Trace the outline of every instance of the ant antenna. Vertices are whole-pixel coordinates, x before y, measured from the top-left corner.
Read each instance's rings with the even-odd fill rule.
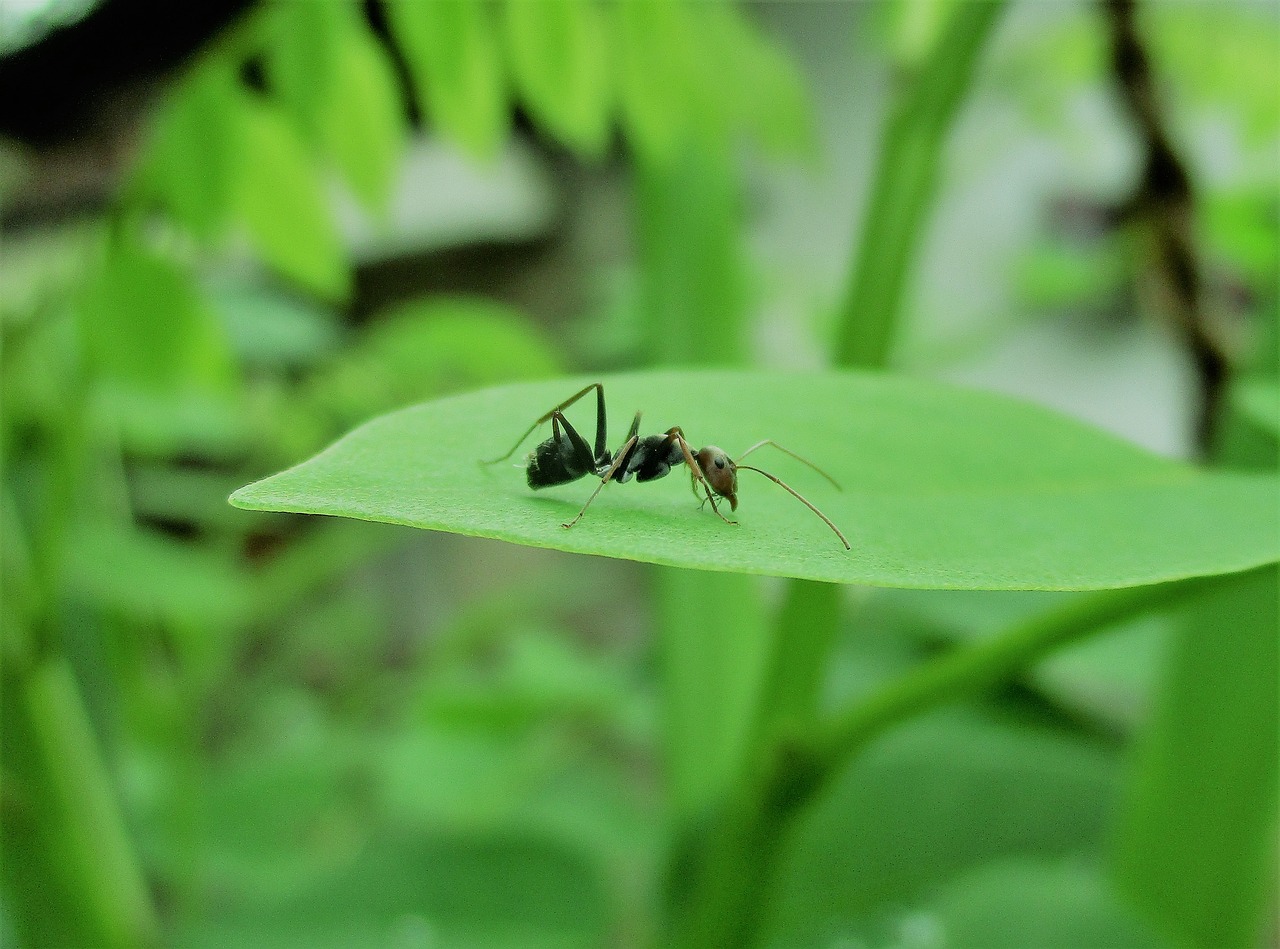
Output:
[[[839,483],[822,469],[815,464],[771,439],[764,439],[751,446],[739,456],[734,465],[739,465],[742,460],[756,450],[767,445],[772,446],[809,467],[828,481],[838,490],[843,490]]]
[[[837,536],[841,541],[847,550],[851,550],[851,547],[845,536],[833,522],[815,506],[800,494],[780,479],[773,475],[761,469],[751,466],[735,463],[735,468],[740,469],[751,470],[764,476],[783,488],[800,501],[821,519]],[[829,476],[823,475],[830,480]],[[765,441],[760,444],[765,444]]]

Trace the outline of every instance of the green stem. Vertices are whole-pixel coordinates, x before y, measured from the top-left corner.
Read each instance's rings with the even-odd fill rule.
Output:
[[[766,648],[767,629],[761,618],[758,583],[754,577],[663,568],[653,573],[659,622],[665,764],[673,813],[682,821],[724,795],[741,779]],[[658,168],[641,163],[636,169],[636,230],[649,362],[663,365],[715,362],[742,363],[747,355],[740,184],[727,155],[690,146],[672,167]]]
[[[702,885],[681,903],[675,946],[755,946],[763,940],[763,915],[784,842],[795,820],[867,744],[893,727],[921,713],[976,694],[1011,677],[1063,647],[1151,610],[1167,608],[1225,582],[1222,576],[1088,594],[973,645],[960,647],[894,682],[832,721],[811,744],[776,742],[761,759],[752,780],[713,814],[692,848],[686,871]]]
[[[843,307],[836,364],[879,369],[887,364],[901,308],[902,291],[936,187],[940,153],[969,86],[978,57],[1003,8],[1004,0],[960,4],[925,67],[897,102],[885,127],[870,209],[865,220],[852,272],[853,278]],[[761,723],[793,719],[794,726],[802,726],[796,703],[806,703],[812,709],[835,636],[840,591],[818,584],[795,581],[789,586],[787,603],[774,630],[774,658],[760,716]],[[767,740],[769,727],[758,730]]]
[[[112,784],[103,763],[73,672],[64,659],[53,656],[5,678],[6,769],[5,833],[7,889],[29,905],[13,905],[14,920],[32,945],[92,945],[135,949],[157,944],[159,928],[142,873],[134,857]]]
[[[792,579],[787,585],[785,599],[772,633],[752,746],[758,749],[783,736],[804,734],[816,711],[831,650],[836,636],[843,588],[837,584]]]
[[[977,59],[1004,7],[1005,0],[959,3],[933,54],[892,111],[882,141],[873,192],[851,271],[853,278],[842,307],[836,358],[838,365],[880,369],[887,363],[893,343],[905,284],[937,186],[941,151],[972,79]]]
[[[683,842],[687,861],[678,867],[685,881],[674,908],[674,944],[693,947],[752,945],[762,937],[760,924],[784,828],[805,799],[810,775],[792,742],[809,730],[838,625],[841,590],[833,585],[793,581],[770,641],[764,688],[759,697],[751,749],[759,766],[698,832]],[[926,67],[900,99],[886,127],[871,204],[852,271],[854,277],[843,306],[836,364],[881,369],[888,360],[908,269],[935,192],[940,151],[969,84],[976,61],[1006,0],[960,4]]]
[[[1209,577],[1079,595],[1057,608],[1010,627],[1004,632],[969,646],[960,647],[894,681],[858,705],[832,720],[819,736],[814,748],[816,767],[823,780],[837,774],[866,744],[893,726],[927,710],[971,696],[1008,679],[1058,649],[1154,608],[1165,609],[1224,581],[1222,577]]]

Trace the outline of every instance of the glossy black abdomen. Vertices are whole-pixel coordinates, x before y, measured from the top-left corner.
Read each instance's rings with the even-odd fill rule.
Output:
[[[552,437],[539,444],[529,458],[526,470],[527,482],[530,488],[536,489],[568,483],[579,479],[592,471],[580,467],[572,451],[563,450]]]

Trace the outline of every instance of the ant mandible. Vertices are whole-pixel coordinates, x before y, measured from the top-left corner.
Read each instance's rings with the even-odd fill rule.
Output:
[[[571,528],[580,518],[609,481],[626,482],[634,476],[637,483],[660,479],[683,462],[691,473],[691,488],[726,524],[737,525],[720,511],[716,497],[728,500],[732,512],[737,510],[737,470],[757,472],[785,489],[813,512],[835,533],[847,550],[851,548],[846,538],[831,520],[803,496],[775,476],[759,468],[742,464],[743,459],[760,448],[770,444],[816,471],[840,490],[840,486],[820,468],[768,438],[748,448],[735,462],[717,446],[707,446],[693,453],[680,427],[672,427],[662,434],[639,437],[640,411],[635,414],[626,439],[615,454],[606,449],[607,427],[603,383],[592,383],[536,420],[504,456],[481,463],[496,464],[506,460],[539,425],[552,421],[552,436],[539,444],[529,456],[526,472],[528,484],[533,490],[568,483],[594,473],[601,481],[576,516],[561,526]],[[597,396],[595,445],[593,450],[562,413],[594,389]]]

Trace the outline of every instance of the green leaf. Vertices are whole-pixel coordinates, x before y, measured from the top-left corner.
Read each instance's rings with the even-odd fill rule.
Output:
[[[1110,890],[1100,872],[1077,864],[1026,860],[997,861],[951,883],[926,917],[953,949],[1080,949],[1156,949],[1169,945]]]
[[[967,710],[927,716],[886,735],[848,768],[822,797],[798,819],[783,862],[769,927],[773,946],[830,945],[832,933],[862,936],[865,944],[883,945],[866,931],[886,915],[920,903],[949,882],[993,861],[1025,856],[1043,859],[1093,859],[1105,843],[1108,831],[1106,815],[1116,791],[1116,759],[1102,743],[1016,717]]]
[[[589,157],[600,158],[607,144],[610,127],[610,98],[603,24],[594,0],[509,0],[505,4],[504,30],[508,56],[517,87],[534,118],[556,137]]]
[[[1275,437],[1280,438],[1280,386],[1276,382],[1259,379],[1246,379],[1238,383],[1233,394],[1233,401],[1243,415]]]
[[[1280,386],[1273,380],[1255,375],[1238,379],[1230,386],[1227,402],[1222,413],[1215,451],[1224,465],[1239,469],[1257,469],[1275,471],[1280,467]]]
[[[323,114],[333,96],[342,92],[341,60],[348,23],[354,19],[352,5],[346,0],[325,0],[325,2],[293,2],[271,4],[268,27],[272,34],[264,65],[273,96],[289,110],[308,142],[315,143],[320,136]]]
[[[245,617],[249,600],[245,575],[230,558],[220,552],[186,544],[157,533],[132,526],[79,525],[69,546],[63,576],[67,591],[99,608],[141,624],[161,624],[168,628],[183,626],[205,631],[228,629]]]
[[[439,297],[403,304],[372,322],[365,334],[311,384],[316,399],[345,425],[363,421],[376,414],[452,390],[510,379],[548,377],[560,364],[559,355],[517,310],[481,298]]]
[[[155,911],[118,806],[111,775],[101,757],[97,735],[74,671],[65,659],[55,657],[19,671],[6,664],[0,716],[0,749],[4,759],[5,800],[2,836],[5,858],[0,873],[5,893],[4,925],[7,944],[51,946],[91,945],[105,949],[158,945]]]
[[[723,113],[732,125],[731,132],[749,131],[774,155],[786,155],[814,151],[816,139],[809,102],[801,75],[794,64],[757,29],[752,25],[739,8],[728,4],[702,3],[692,5],[691,12],[699,18],[699,35],[705,38],[706,58],[699,61],[702,83],[714,92],[716,103],[712,113]]]
[[[392,34],[403,49],[419,100],[431,121],[478,159],[494,156],[508,133],[509,116],[506,87],[495,31],[487,5],[469,0],[433,0],[426,2],[387,0],[386,7]]]
[[[224,332],[204,303],[190,275],[173,261],[128,242],[114,247],[100,272],[83,288],[77,308],[84,351],[95,370],[121,388],[167,395],[180,391],[227,391],[233,378],[233,367]]]
[[[750,472],[742,472],[740,526],[730,527],[696,504],[683,473],[654,485],[610,485],[574,530],[561,528],[587,498],[591,480],[533,493],[510,463],[483,467],[476,460],[499,457],[534,419],[591,380],[571,379],[512,385],[421,405],[376,419],[297,468],[242,489],[231,500],[244,508],[339,515],[502,539],[542,547],[705,569],[908,587],[1088,589],[1115,588],[1244,570],[1280,558],[1280,496],[1274,477],[1205,473],[1158,457],[1081,424],[1003,397],[914,380],[867,374],[667,371],[607,377],[615,444],[631,411],[645,409],[649,433],[680,424],[697,446],[711,441],[734,453],[770,436],[827,469],[846,488],[841,494],[794,460],[776,453],[752,456],[816,502],[847,533],[854,548],[847,552],[825,525],[780,489]],[[571,420],[592,435],[589,398],[569,411]]]
[[[608,908],[603,885],[586,860],[566,847],[518,834],[466,837],[445,831],[411,834],[396,826],[380,832],[352,859],[305,890],[287,899],[266,900],[249,889],[223,901],[175,939],[176,944],[198,948],[232,945],[268,949],[371,949],[390,946],[440,946],[456,949],[585,949],[607,944]],[[327,827],[329,847],[342,846],[347,827]]]
[[[313,366],[340,348],[339,318],[334,311],[275,289],[230,280],[213,286],[206,291],[210,304],[220,317],[230,338],[231,345],[241,363],[255,370],[284,368],[295,371]]]
[[[369,212],[375,215],[385,215],[404,142],[403,104],[394,72],[382,48],[363,24],[356,24],[344,32],[337,59],[337,81],[321,116],[323,140],[355,195]],[[304,3],[300,6],[324,5]]]
[[[241,401],[198,392],[166,393],[113,388],[98,393],[92,404],[92,420],[105,436],[118,439],[123,450],[133,458],[171,458],[183,455],[231,462],[241,458],[253,443],[254,429]]]
[[[1191,606],[1173,646],[1166,681],[1148,732],[1139,746],[1132,785],[1119,839],[1117,869],[1121,885],[1184,944],[1211,949],[1259,945],[1263,940],[1264,914],[1274,895],[1277,786],[1277,747],[1280,743],[1276,683],[1280,675],[1280,631],[1277,620],[1280,579],[1274,567],[1239,577]]]
[[[236,81],[234,73],[219,62],[212,61],[186,76],[162,109],[142,165],[142,188],[154,190],[173,215],[195,235],[206,240],[216,235],[228,217],[237,166],[236,157],[241,148],[239,126],[235,119]]]
[[[233,906],[242,900],[265,905],[299,895],[349,865],[367,830],[367,807],[352,778],[363,775],[359,764],[367,749],[338,733],[323,730],[327,722],[313,723],[306,718],[311,707],[278,689],[268,698],[258,694],[258,703],[269,702],[276,733],[258,740],[250,753],[238,752],[200,774],[198,800],[183,799],[194,791],[180,781],[166,788],[146,829],[163,828],[152,844],[157,860],[171,872],[191,858],[185,850],[194,846],[200,856],[203,883],[228,897]],[[218,920],[220,913],[201,913],[200,921]]]
[[[244,150],[238,173],[236,207],[247,228],[251,240],[268,264],[290,279],[325,299],[342,300],[349,296],[351,278],[321,184],[312,163],[296,133],[276,109],[244,95],[238,111]]]
[[[673,161],[687,144],[697,125],[690,97],[698,93],[690,79],[693,41],[687,15],[681,3],[639,1],[613,4],[609,7],[618,59],[621,120],[630,143],[642,161],[652,167],[661,167]]]

